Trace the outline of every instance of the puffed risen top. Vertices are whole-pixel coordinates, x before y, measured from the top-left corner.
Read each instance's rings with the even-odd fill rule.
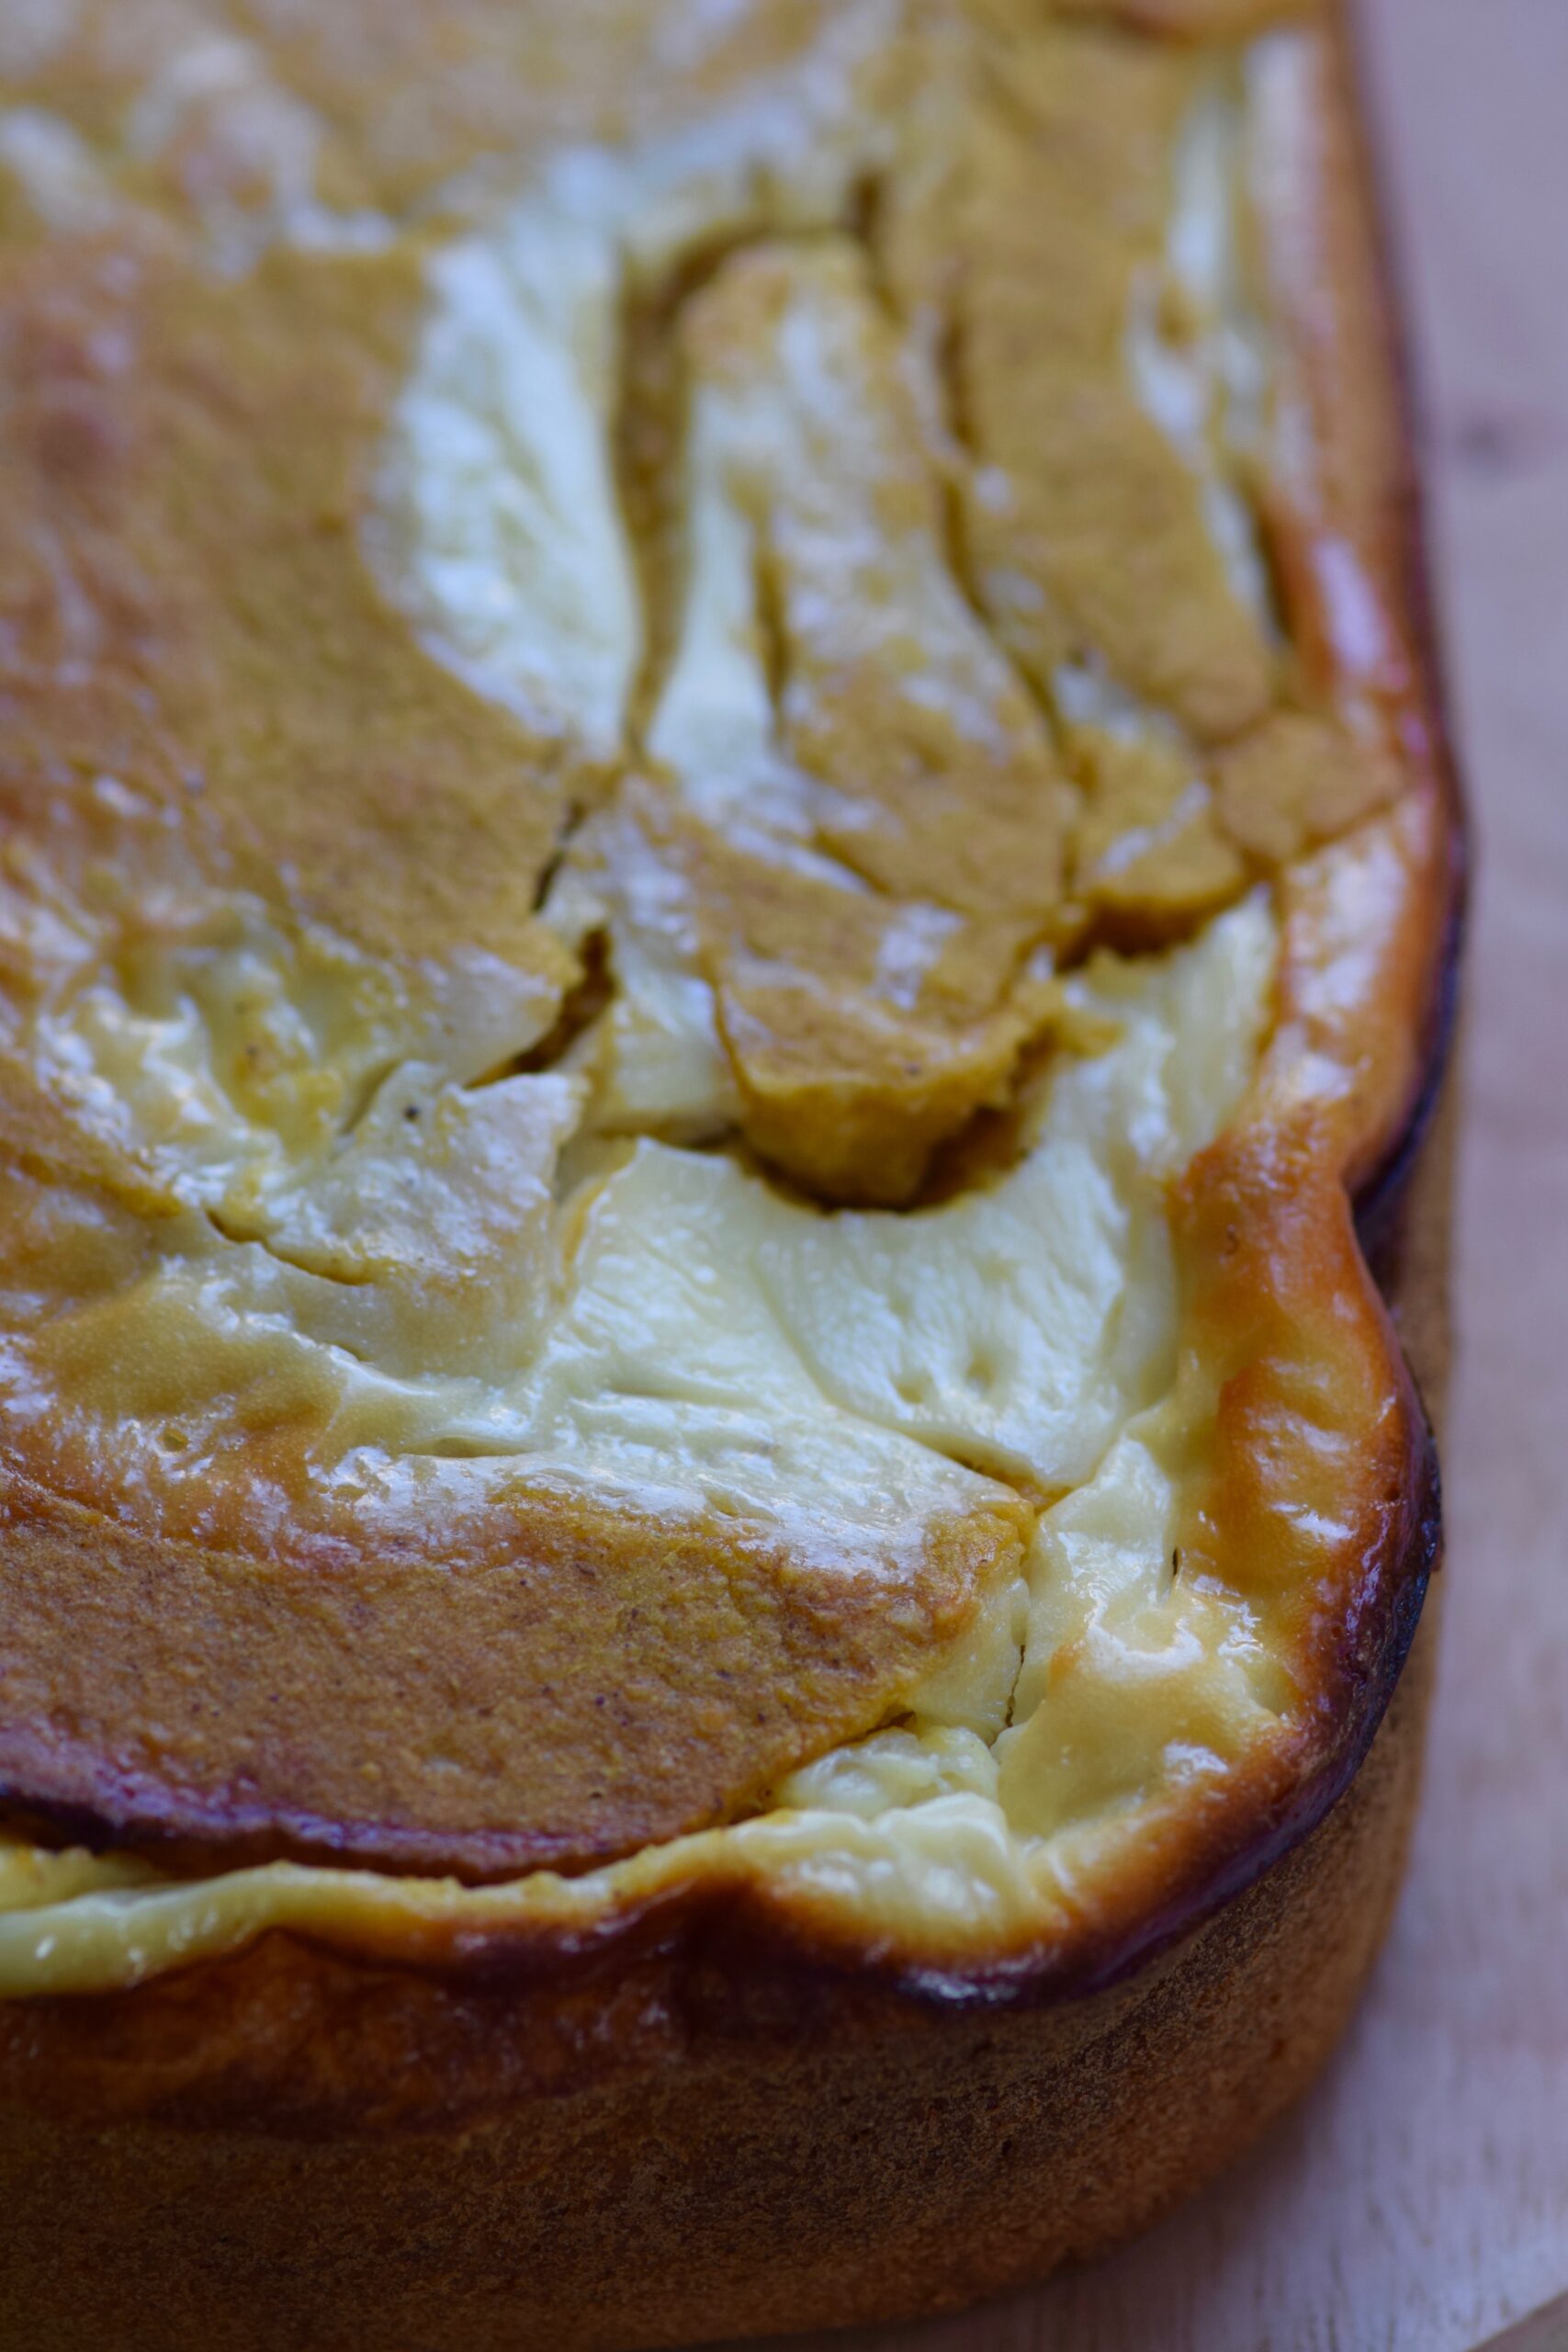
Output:
[[[1325,358],[1366,337],[1366,288],[1325,268],[1301,222],[1337,139],[1319,36],[1262,6],[980,0],[464,0],[460,6],[85,0],[0,24],[0,1792],[16,1833],[115,1847],[105,1886],[304,1862],[543,1886],[695,1842],[973,1800],[1021,1852],[1235,1765],[1307,1704],[1331,1552],[1328,1456],[1408,1466],[1401,1387],[1334,1203],[1417,1028],[1388,993],[1417,994],[1407,661],[1374,559],[1343,523],[1378,462],[1373,426],[1336,418]],[[1279,1416],[1328,1449],[1236,1557],[1215,1495],[1279,1471]],[[1299,1341],[1323,1390],[1247,1388]]]

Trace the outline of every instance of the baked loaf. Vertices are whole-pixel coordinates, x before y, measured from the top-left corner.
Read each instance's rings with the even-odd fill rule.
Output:
[[[1093,2251],[1193,2185],[1312,2074],[1347,2013],[1386,1917],[1414,1786],[1421,1690],[1399,1679],[1438,1542],[1430,1433],[1355,1223],[1376,1196],[1418,1272],[1399,1295],[1425,1329],[1439,1317],[1438,1213],[1396,1198],[1441,1050],[1456,841],[1412,592],[1404,457],[1337,21],[1237,0],[85,0],[0,19],[0,2190],[17,2224],[0,2267],[6,2344],[266,2347],[389,2346],[651,2346],[932,2308]]]

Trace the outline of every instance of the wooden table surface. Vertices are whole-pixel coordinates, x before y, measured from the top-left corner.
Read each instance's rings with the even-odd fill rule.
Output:
[[[963,2320],[830,2338],[844,2352],[1466,2352],[1505,2331],[1508,2352],[1561,2352],[1568,2344],[1568,0],[1361,0],[1367,79],[1414,334],[1449,672],[1478,831],[1456,1257],[1459,1353],[1446,1452],[1450,1540],[1442,1663],[1423,1821],[1403,1910],[1360,2017],[1326,2081],[1243,2169],[1120,2257]]]

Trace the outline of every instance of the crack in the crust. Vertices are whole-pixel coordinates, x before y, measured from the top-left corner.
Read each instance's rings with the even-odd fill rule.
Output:
[[[372,1288],[377,1282],[374,1274],[367,1272],[351,1272],[329,1266],[310,1262],[282,1249],[263,1231],[250,1229],[220,1210],[208,1205],[204,1212],[208,1223],[223,1240],[236,1247],[256,1247],[280,1266],[348,1289]]]
[[[886,264],[885,247],[885,222],[888,201],[888,186],[886,172],[869,168],[857,178],[852,188],[844,232],[854,242],[862,254],[874,296],[886,317],[900,330],[904,325]]]
[[[532,911],[537,916],[544,911],[572,841],[586,816],[586,808],[578,806],[569,808],[563,817],[551,853],[540,867],[536,882]]]
[[[581,1036],[599,1019],[615,998],[615,987],[606,930],[600,924],[585,936],[581,953],[581,977],[563,999],[556,1021],[549,1032],[532,1047],[513,1057],[500,1075],[511,1076],[540,1074],[558,1065]]]
[[[1035,1522],[1070,1490],[1065,1487],[1044,1488],[1039,1480],[1001,1458],[1001,1450],[976,1445],[966,1448],[936,1433],[914,1427],[896,1416],[851,1403],[835,1392],[798,1339],[788,1307],[769,1270],[760,1262],[751,1269],[759,1290],[766,1304],[777,1333],[810,1387],[832,1412],[882,1434],[899,1438],[982,1479],[1006,1488],[1034,1515]]]
[[[401,1057],[387,1057],[377,1061],[359,1079],[338,1131],[341,1138],[345,1140],[356,1134],[366,1122],[382,1088],[403,1064]]]
[[[1264,498],[1258,485],[1258,460],[1223,445],[1228,486],[1248,517],[1269,623],[1279,645],[1290,649],[1297,640],[1298,633],[1293,619],[1286,541],[1288,528],[1278,508]]]
[[[1023,1042],[1010,1075],[1007,1101],[983,1106],[937,1147],[909,1205],[911,1210],[939,1207],[976,1193],[1000,1181],[1028,1155],[1035,1085],[1064,1049],[1048,1026],[1041,1035]]]
[[[755,531],[752,553],[753,613],[762,671],[775,725],[781,731],[786,728],[794,660],[785,614],[785,604],[773,555],[761,530]],[[852,862],[834,850],[829,853],[855,872]]]
[[[610,431],[613,477],[622,530],[632,559],[643,623],[642,656],[628,695],[626,722],[627,757],[637,758],[663,673],[668,670],[678,627],[677,598],[670,593],[675,567],[671,553],[678,527],[680,447],[685,400],[674,350],[674,322],[687,299],[673,273],[655,288],[642,288],[623,272],[617,323],[617,381]]]
[[[1028,1624],[1023,1634],[1017,1644],[1017,1655],[1009,1686],[1000,1726],[994,1737],[985,1743],[988,1748],[994,1750],[1002,1734],[1013,1727],[1018,1692],[1022,1678],[1029,1649]]]

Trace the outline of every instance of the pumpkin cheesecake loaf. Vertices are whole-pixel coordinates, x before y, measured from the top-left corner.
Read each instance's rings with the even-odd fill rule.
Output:
[[[17,0],[0,9],[0,2333],[16,2352],[637,2347],[904,2314],[962,2301],[1104,2246],[1204,2178],[1313,2075],[1347,2017],[1393,1900],[1420,1751],[1422,1656],[1401,1679],[1439,1535],[1431,1437],[1370,1249],[1429,1384],[1440,1376],[1440,1170],[1404,1182],[1440,1058],[1453,955],[1458,841],[1414,572],[1407,454],[1337,15],[1229,0]]]

